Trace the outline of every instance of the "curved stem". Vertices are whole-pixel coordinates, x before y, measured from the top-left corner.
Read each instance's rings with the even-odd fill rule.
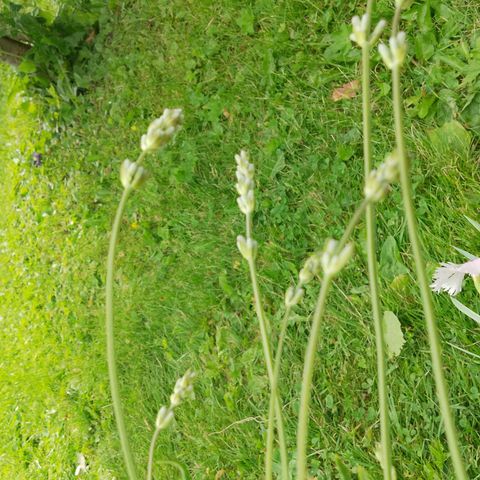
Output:
[[[309,408],[311,393],[311,386],[315,356],[318,340],[321,321],[325,308],[326,300],[332,280],[331,276],[326,276],[323,280],[317,301],[314,314],[304,362],[304,369],[303,373],[300,406],[297,435],[297,480],[306,480],[307,476],[307,457],[306,453],[307,449]],[[338,253],[344,248],[354,229],[361,219],[366,209],[370,202],[365,198],[357,208],[349,221],[341,238],[337,245],[335,253]]]
[[[266,366],[270,384],[271,395],[273,395],[275,404],[275,412],[279,442],[281,460],[282,478],[285,480],[289,480],[288,456],[283,419],[282,407],[277,387],[274,382],[274,371],[270,343],[268,339],[270,330],[270,326],[264,311],[257,276],[255,260],[251,258],[248,262],[252,286],[254,295],[256,312],[259,322],[261,338]],[[246,214],[246,232],[247,238],[252,238],[252,218],[251,214]],[[266,451],[266,456],[272,458],[273,452]],[[273,441],[271,447],[273,450]],[[269,447],[267,441],[267,448]]]
[[[460,480],[467,480],[467,476],[460,452],[457,433],[450,405],[448,389],[443,372],[442,351],[436,319],[434,313],[431,295],[425,269],[419,236],[410,177],[409,167],[403,132],[403,120],[400,73],[399,67],[395,67],[392,71],[393,89],[393,99],[396,143],[400,164],[400,176],[403,201],[408,230],[422,301],[424,314],[427,328],[433,369],[440,409],[444,424],[447,440],[456,478]],[[398,32],[399,11],[393,26],[393,32]]]
[[[269,406],[267,440],[267,444],[265,462],[266,479],[272,478],[273,462],[273,456],[272,454],[273,450],[275,410],[275,397],[271,392]],[[284,342],[286,335],[291,308],[292,307],[287,307],[282,322],[278,342],[274,365],[273,380],[274,390],[277,390],[279,376]]]
[[[392,459],[390,425],[388,409],[388,395],[386,375],[386,368],[383,325],[379,295],[378,268],[376,254],[376,227],[375,204],[371,203],[366,208],[367,254],[368,272],[372,310],[375,332],[377,361],[378,393],[380,416],[382,467],[384,480],[392,480]],[[362,108],[363,130],[364,174],[366,179],[372,168],[372,140],[371,136],[372,128],[370,75],[370,63],[371,45],[367,41],[362,48]],[[367,11],[370,23],[374,1],[369,0],[367,4]],[[367,37],[369,36],[370,24],[367,28]]]
[[[307,446],[308,432],[309,410],[314,363],[319,335],[321,322],[324,312],[327,298],[332,280],[328,275],[323,280],[313,318],[311,330],[306,351],[304,365],[300,403],[297,437],[297,480],[307,480]]]
[[[251,280],[254,293],[256,313],[259,320],[260,331],[267,371],[270,383],[271,395],[274,395],[275,405],[275,414],[277,421],[277,429],[278,433],[282,468],[282,478],[288,480],[288,455],[286,445],[286,441],[284,429],[282,407],[278,393],[278,389],[274,383],[274,373],[271,350],[270,344],[268,340],[268,325],[261,301],[261,296],[257,278],[256,267],[253,260],[248,262],[250,269]]]
[[[126,188],[123,192],[120,202],[118,206],[111,233],[109,248],[107,266],[106,291],[106,326],[107,358],[110,386],[115,417],[121,445],[129,479],[133,480],[137,479],[134,460],[131,451],[125,426],[123,410],[120,397],[119,388],[118,375],[115,355],[113,317],[113,281],[115,252],[121,220],[128,197],[132,189]]]
[[[157,439],[161,430],[160,429],[156,429],[152,437],[151,444],[150,444],[148,461],[147,474],[147,480],[152,480],[154,452]]]

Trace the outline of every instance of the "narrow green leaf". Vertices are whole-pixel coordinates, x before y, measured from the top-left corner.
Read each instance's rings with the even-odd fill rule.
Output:
[[[457,309],[472,319],[480,325],[480,315],[476,313],[472,310],[454,298],[450,297],[452,302]]]
[[[399,355],[405,342],[405,340],[401,328],[401,324],[397,317],[393,312],[389,311],[385,311],[383,316],[384,330],[384,336],[385,344],[387,351],[388,358],[391,359]]]
[[[476,257],[465,250],[461,249],[462,248],[456,247],[454,246],[453,248],[463,255],[468,259],[470,260],[474,260],[474,259],[478,257]]]
[[[480,223],[472,219],[467,216],[464,217],[473,225],[475,229],[476,228],[480,233]]]

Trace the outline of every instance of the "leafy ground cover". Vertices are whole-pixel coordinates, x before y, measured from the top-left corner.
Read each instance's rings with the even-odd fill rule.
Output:
[[[248,147],[258,170],[259,211],[255,219],[261,279],[273,325],[279,325],[283,293],[309,253],[320,247],[327,236],[339,236],[361,194],[363,161],[361,157],[360,98],[332,101],[332,91],[358,78],[358,55],[348,39],[350,19],[362,6],[334,0],[323,2],[262,0],[251,4],[237,1],[197,2],[132,0],[113,7],[97,38],[95,52],[84,74],[88,90],[58,115],[59,98],[32,98],[22,93],[25,83],[2,69],[2,160],[1,307],[0,477],[24,479],[72,479],[80,452],[90,465],[86,478],[125,479],[111,408],[104,352],[104,298],[105,258],[111,220],[121,189],[117,174],[122,159],[136,157],[140,135],[164,107],[184,107],[187,124],[173,147],[148,160],[152,178],[129,206],[121,234],[117,277],[117,334],[124,403],[138,463],[144,462],[156,412],[166,401],[176,379],[189,367],[197,371],[196,399],[179,409],[176,424],[159,439],[158,458],[178,457],[197,479],[258,479],[262,468],[268,388],[247,274],[234,242],[244,227],[235,202],[233,154]],[[476,253],[480,244],[462,215],[478,218],[478,149],[480,97],[480,38],[478,34],[480,7],[471,1],[414,2],[403,15],[411,46],[405,100],[417,209],[430,271],[441,261],[456,259],[452,244]],[[334,455],[339,454],[348,466],[364,465],[374,479],[381,476],[374,452],[378,434],[374,346],[364,254],[364,228],[356,230],[358,255],[337,283],[324,324],[316,369],[311,431],[311,473],[318,478],[335,478]],[[397,187],[379,209],[379,248],[383,306],[399,317],[407,341],[399,358],[388,362],[395,465],[402,479],[452,479],[435,397],[427,342]],[[480,398],[478,327],[454,308],[447,298],[437,297],[436,306],[445,350],[443,358],[470,478],[480,478],[478,402]],[[281,385],[290,447],[294,445],[303,353],[317,286],[311,285],[289,328]],[[378,61],[374,74],[375,156],[380,161],[393,143],[388,74]],[[461,299],[477,311],[478,301],[470,285]],[[391,8],[384,0],[378,4],[378,15],[389,19]],[[43,153],[41,167],[32,162],[33,152]],[[174,473],[158,470],[158,478],[170,478]]]

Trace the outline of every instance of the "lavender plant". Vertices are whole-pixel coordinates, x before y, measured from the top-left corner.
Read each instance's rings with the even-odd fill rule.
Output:
[[[332,282],[352,257],[354,248],[349,240],[354,229],[361,220],[367,206],[382,199],[397,175],[396,156],[391,154],[379,168],[370,172],[364,190],[364,199],[354,213],[340,240],[328,239],[322,251],[311,256],[300,271],[298,284],[287,289],[285,296],[285,311],[278,339],[274,366],[272,367],[272,347],[269,340],[271,330],[263,308],[257,276],[255,262],[259,244],[252,238],[252,216],[254,209],[254,185],[253,180],[254,166],[250,163],[248,154],[243,150],[236,156],[237,168],[237,190],[240,196],[237,200],[240,210],[246,217],[246,237],[237,236],[237,245],[241,254],[248,262],[254,295],[256,311],[259,321],[265,360],[270,381],[270,399],[267,444],[265,459],[265,478],[272,478],[273,416],[277,417],[277,427],[282,459],[282,479],[288,480],[288,456],[283,428],[281,403],[278,393],[278,378],[285,335],[291,309],[299,303],[304,293],[303,287],[323,270],[323,280],[314,313],[305,358],[303,375],[297,438],[297,480],[307,479],[307,453],[308,423],[314,362],[319,336],[321,321],[325,310],[327,298]]]
[[[122,163],[120,171],[120,179],[124,189],[116,213],[111,233],[107,264],[106,291],[106,326],[107,358],[112,401],[117,427],[128,476],[129,480],[134,480],[138,478],[125,424],[124,415],[120,395],[115,351],[114,334],[113,287],[115,260],[115,252],[122,218],[128,198],[134,191],[142,186],[148,177],[148,172],[142,164],[147,154],[155,152],[170,142],[181,128],[183,121],[183,114],[181,109],[165,109],[162,116],[153,121],[148,128],[147,133],[140,138],[141,153],[135,163],[127,159]],[[151,479],[153,464],[153,454],[157,437],[173,418],[173,411],[188,395],[192,390],[193,373],[187,372],[182,378],[178,380],[171,398],[170,406],[161,408],[157,416],[156,427],[151,444],[149,456],[147,478]],[[171,464],[183,472],[182,466],[172,461],[163,461]]]
[[[255,267],[255,262],[258,246],[251,236],[254,205],[253,180],[254,166],[249,163],[247,154],[243,151],[237,157],[237,189],[240,195],[238,203],[247,220],[247,237],[238,236],[237,243],[242,256],[248,261],[260,327],[271,391],[265,464],[266,479],[272,479],[273,418],[275,414],[280,421],[281,407],[277,389],[279,372],[286,329],[291,309],[302,299],[304,292],[303,286],[323,271],[321,286],[314,312],[305,355],[297,433],[296,480],[306,480],[308,476],[307,455],[308,427],[313,370],[321,323],[326,307],[329,291],[333,281],[353,254],[353,244],[348,242],[354,228],[365,213],[367,230],[368,272],[376,340],[381,439],[377,452],[385,480],[396,480],[396,471],[393,467],[386,373],[385,348],[386,338],[382,321],[376,253],[375,214],[375,204],[384,197],[390,185],[399,175],[406,218],[420,289],[429,338],[433,368],[439,402],[456,478],[462,480],[467,478],[459,449],[457,435],[449,403],[447,387],[442,371],[441,348],[424,266],[413,202],[409,168],[403,132],[402,103],[400,73],[406,60],[407,46],[405,33],[398,31],[403,1],[396,0],[392,32],[388,46],[382,43],[378,49],[384,63],[392,73],[395,134],[395,149],[376,170],[372,168],[372,143],[370,77],[370,59],[373,46],[378,40],[387,23],[382,19],[370,33],[371,19],[374,1],[368,0],[365,16],[352,18],[353,31],[350,38],[362,48],[362,97],[365,183],[363,200],[353,215],[340,241],[327,240],[323,251],[310,257],[300,272],[298,284],[288,289],[285,296],[285,312],[278,337],[273,374],[272,367],[271,346],[268,339],[268,323],[262,305]],[[439,289],[446,287],[457,289],[467,272],[477,279],[480,272],[477,259],[472,259],[464,265],[445,265],[438,271],[434,284]],[[283,425],[279,422],[278,429],[283,464],[287,455],[283,430]],[[288,479],[288,471],[282,468],[282,479]]]

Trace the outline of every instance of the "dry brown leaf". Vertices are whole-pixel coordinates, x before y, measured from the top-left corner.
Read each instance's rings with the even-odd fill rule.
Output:
[[[334,89],[332,93],[332,100],[336,102],[345,99],[350,99],[355,97],[360,87],[360,83],[359,80],[354,80]]]

